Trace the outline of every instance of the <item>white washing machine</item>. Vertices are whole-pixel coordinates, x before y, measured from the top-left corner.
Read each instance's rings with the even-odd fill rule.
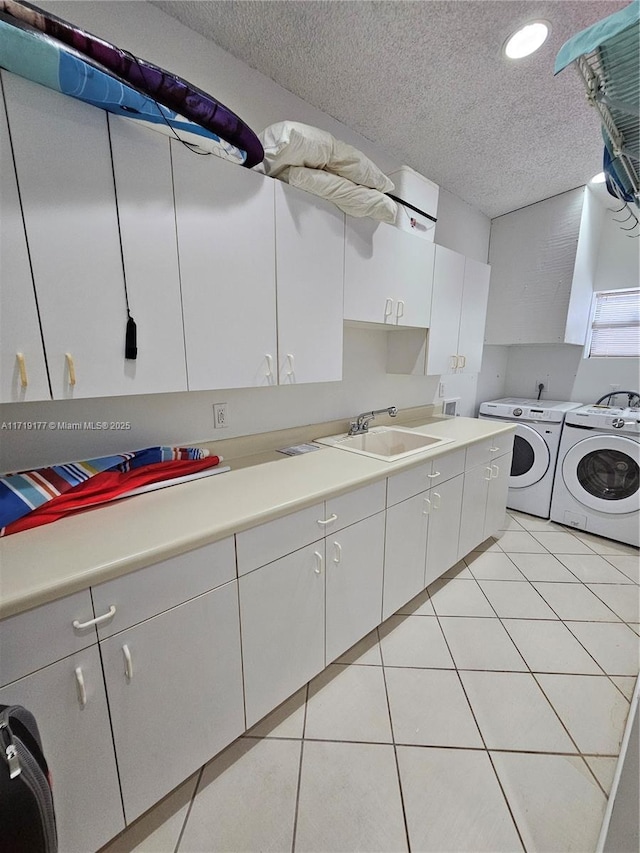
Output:
[[[482,403],[479,412],[479,419],[505,420],[517,422],[514,443],[507,506],[520,511],[544,518],[549,518],[553,484],[563,422],[567,412],[580,407],[580,403],[519,398],[505,398]]]
[[[561,442],[551,509],[551,519],[560,523],[638,547],[640,543],[640,413],[637,408],[618,408],[594,406],[584,406],[567,414]]]

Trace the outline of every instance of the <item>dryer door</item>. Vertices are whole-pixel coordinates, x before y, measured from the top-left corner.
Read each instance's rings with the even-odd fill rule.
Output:
[[[562,473],[564,481],[569,491],[574,498],[588,508],[607,514],[618,514],[638,511],[640,507],[639,487],[640,483],[640,443],[622,436],[610,435],[596,435],[579,441],[569,449],[562,462]]]
[[[531,486],[540,481],[548,471],[550,463],[550,454],[549,449],[544,439],[534,428],[522,423],[517,423],[515,432],[509,488],[522,488]]]

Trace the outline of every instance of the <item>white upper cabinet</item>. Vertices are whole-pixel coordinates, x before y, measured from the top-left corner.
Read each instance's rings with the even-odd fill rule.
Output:
[[[344,316],[346,320],[410,327],[429,327],[433,276],[434,244],[389,225],[375,222],[369,218],[357,219],[346,217]]]
[[[344,248],[344,214],[333,204],[274,180],[275,188],[277,295],[278,352],[279,384],[330,381],[341,381],[342,375]]]
[[[134,122],[111,115],[108,116],[123,260],[131,313],[137,324],[138,359],[126,362],[125,371],[145,393],[155,393],[187,390],[187,384],[175,223],[169,138],[139,126]]]
[[[179,258],[181,279],[189,390],[249,387],[277,384],[274,182],[257,173],[234,165],[215,156],[199,156],[180,143],[171,141]]]
[[[3,71],[7,110],[21,199],[53,395],[55,399],[106,396],[142,392],[135,380],[135,363],[124,359],[126,312],[123,273],[106,113],[93,107]]]
[[[28,253],[5,111],[3,103],[0,107],[0,359],[0,402],[15,402],[50,399],[49,385]]]
[[[435,258],[430,328],[427,334],[414,330],[402,330],[388,338],[387,372],[394,373],[425,375],[476,374],[480,372],[489,288],[490,266],[464,256],[437,244],[435,248]]]

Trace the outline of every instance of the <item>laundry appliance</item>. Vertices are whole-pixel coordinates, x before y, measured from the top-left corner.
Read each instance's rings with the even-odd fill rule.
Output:
[[[603,407],[592,405],[584,406],[567,413],[560,446],[551,510],[551,519],[562,524],[635,546],[640,545],[640,410],[636,408]]]
[[[544,518],[549,518],[554,477],[563,424],[566,412],[580,407],[581,403],[521,398],[505,398],[482,403],[479,412],[479,419],[505,420],[517,423],[515,435],[507,504],[510,508]]]

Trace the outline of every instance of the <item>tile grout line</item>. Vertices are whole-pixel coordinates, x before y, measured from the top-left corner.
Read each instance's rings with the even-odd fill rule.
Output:
[[[490,605],[496,614],[496,618],[499,620],[502,627],[506,632],[517,651],[524,663],[527,668],[529,675],[533,678],[535,683],[546,701],[551,708],[556,717],[569,738],[571,742],[575,747],[577,751],[578,756],[582,759],[583,764],[587,767],[588,771],[593,778],[604,795],[607,800],[608,796],[594,772],[588,763],[583,756],[581,751],[579,747],[561,718],[558,712],[544,691],[540,683],[531,669],[528,663],[524,658],[520,651],[515,642],[509,633],[500,616],[492,604],[481,585],[476,581],[482,592]],[[558,621],[562,623],[567,630],[569,630],[566,625],[564,621],[544,598],[538,591],[534,586],[533,588],[539,596],[556,615]],[[596,664],[603,672],[605,676],[607,675],[603,668],[602,668],[594,658],[592,658]],[[497,777],[497,773],[494,765],[492,760],[491,762]],[[467,696],[467,700],[469,704],[473,714],[473,711],[472,707]],[[462,680],[458,672],[458,675],[462,683]],[[528,582],[533,586],[533,584],[527,579]],[[552,552],[546,551],[547,554]],[[572,632],[569,633],[573,636]],[[507,616],[503,618],[508,618]],[[595,677],[600,677],[599,675]],[[446,636],[445,641],[446,643]],[[592,657],[591,655],[588,656]],[[463,689],[464,691],[464,684]],[[466,690],[465,695],[466,697]],[[444,630],[443,633],[444,636]],[[475,714],[474,717],[475,720]],[[482,732],[481,735],[482,738]],[[484,743],[484,737],[483,740]],[[505,797],[506,800],[506,794]]]
[[[381,660],[381,667],[387,705],[388,715],[393,748],[399,789],[400,801],[408,853],[411,853],[411,844],[406,813],[403,788],[399,765],[398,756],[390,704],[382,646],[379,628],[379,626],[375,628],[378,639],[378,643]]]
[[[490,763],[514,827],[523,849],[527,853],[527,849],[514,816],[508,797],[499,777],[492,759],[483,734],[478,722],[469,698],[445,633],[440,622],[439,616],[436,611],[436,617],[442,635],[454,665],[455,672],[468,705],[471,714],[483,746],[483,750],[487,757]],[[429,592],[429,600],[431,600],[431,596]]]
[[[182,826],[179,833],[173,853],[178,853],[180,845],[182,841],[189,817],[190,817],[194,802],[198,793],[202,777],[206,764],[200,768],[197,781],[191,798],[189,804]]]
[[[305,698],[303,720],[302,731],[302,735],[300,739],[300,753],[296,791],[296,795],[294,811],[294,821],[291,846],[291,853],[295,853],[295,847],[297,830],[302,772],[303,755],[304,751],[306,725],[310,682],[305,685]]]

